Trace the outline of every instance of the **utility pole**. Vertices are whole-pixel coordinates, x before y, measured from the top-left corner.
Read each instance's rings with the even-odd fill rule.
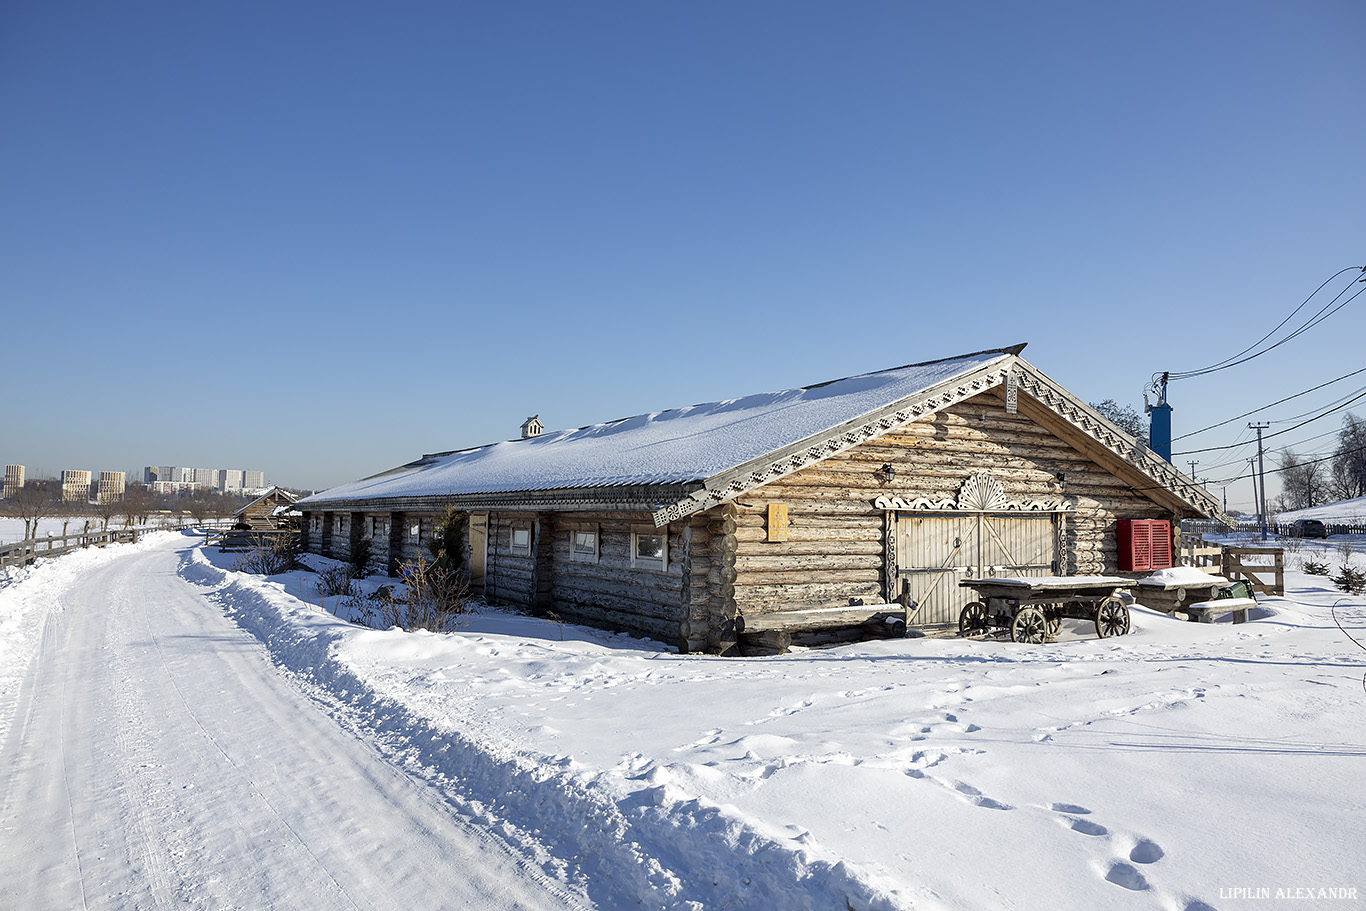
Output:
[[[1262,434],[1265,429],[1269,428],[1270,423],[1249,423],[1247,427],[1256,431],[1258,440],[1257,473],[1260,480],[1260,520],[1261,540],[1265,541],[1267,537],[1267,522],[1264,465],[1263,439]]]
[[[1196,479],[1196,467],[1200,462],[1197,460],[1188,460],[1188,463],[1191,467],[1190,477],[1194,480]]]

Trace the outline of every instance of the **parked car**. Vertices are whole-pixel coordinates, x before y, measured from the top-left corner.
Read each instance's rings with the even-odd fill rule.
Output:
[[[1294,522],[1292,533],[1294,537],[1305,538],[1328,538],[1327,528],[1322,521],[1314,519],[1301,519]]]

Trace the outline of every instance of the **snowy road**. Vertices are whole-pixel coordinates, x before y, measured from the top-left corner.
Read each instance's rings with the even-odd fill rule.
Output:
[[[75,576],[37,621],[42,643],[25,675],[0,759],[0,907],[31,909],[204,907],[213,909],[572,908],[585,905],[579,896],[512,852],[497,838],[463,818],[438,788],[397,768],[329,715],[337,708],[315,701],[270,663],[260,642],[231,623],[198,589],[176,574],[184,538],[167,538],[163,544],[129,553]]]

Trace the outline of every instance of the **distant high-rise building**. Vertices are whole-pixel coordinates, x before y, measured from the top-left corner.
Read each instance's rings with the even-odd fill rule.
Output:
[[[92,495],[92,473],[88,470],[63,470],[61,475],[62,493],[62,501],[67,502],[89,502]]]
[[[144,471],[144,482],[148,484],[153,484],[159,482],[169,482],[173,480],[173,474],[176,469],[171,466],[147,466]]]
[[[100,504],[114,503],[122,499],[126,487],[125,478],[125,473],[121,471],[100,471],[98,477],[96,496],[96,502]]]
[[[188,484],[200,487],[208,487],[227,492],[239,492],[243,490],[259,490],[265,488],[264,471],[258,470],[192,468],[174,466],[149,466],[144,469],[144,479],[146,483],[161,491],[180,489],[163,486],[169,484]]]
[[[24,486],[25,482],[25,465],[6,465],[3,484],[3,497],[8,498]]]

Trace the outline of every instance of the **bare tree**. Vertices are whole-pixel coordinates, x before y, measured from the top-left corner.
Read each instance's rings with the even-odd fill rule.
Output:
[[[133,524],[138,525],[146,525],[150,514],[155,506],[155,498],[152,492],[146,485],[134,483],[128,485],[125,491],[123,502],[123,510]]]
[[[1092,408],[1127,433],[1132,436],[1142,445],[1147,447],[1149,443],[1147,423],[1132,405],[1120,405],[1113,399],[1107,399],[1098,403],[1089,403]]]
[[[122,503],[115,500],[108,500],[103,502],[97,502],[93,508],[95,515],[101,520],[101,530],[107,531],[110,521],[122,512]]]
[[[1332,496],[1336,499],[1352,499],[1366,495],[1366,422],[1351,413],[1344,417],[1343,427],[1339,434],[1339,443],[1332,462],[1331,473]]]
[[[40,520],[57,514],[61,501],[50,486],[29,482],[15,492],[11,498],[2,502],[4,514],[24,521],[26,539],[37,537],[38,524]]]
[[[1314,507],[1326,502],[1328,479],[1324,463],[1313,460],[1306,461],[1292,450],[1286,449],[1279,458],[1282,487],[1282,502],[1284,511]]]

